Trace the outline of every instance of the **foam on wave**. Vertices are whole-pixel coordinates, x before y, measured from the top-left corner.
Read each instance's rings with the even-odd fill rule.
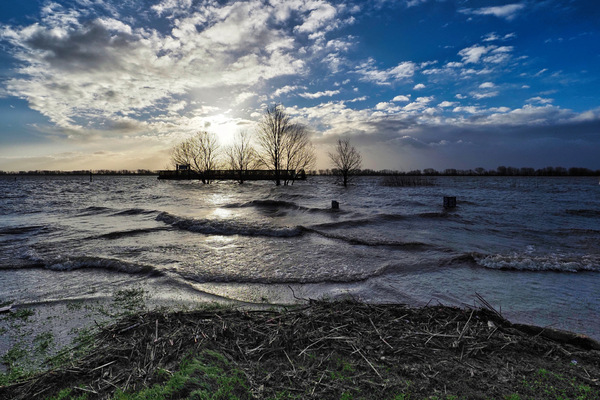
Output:
[[[323,283],[350,283],[361,282],[384,275],[387,273],[397,270],[399,266],[392,264],[385,264],[373,269],[347,271],[346,269],[333,272],[329,269],[321,271],[317,271],[311,270],[310,273],[302,274],[302,272],[297,273],[263,274],[254,272],[246,273],[242,271],[237,273],[223,270],[191,273],[187,272],[180,275],[186,280],[193,281],[199,283],[231,283],[246,284],[250,283],[269,284],[300,284]]]
[[[504,254],[486,255],[474,254],[473,258],[477,264],[486,268],[502,270],[536,271],[540,272],[544,271],[561,272],[583,272],[587,271],[600,272],[600,258],[596,256],[584,255],[586,256],[572,256],[552,254],[544,255],[535,255],[514,253],[512,254]]]
[[[154,267],[149,265],[134,263],[122,260],[108,258],[88,256],[73,256],[47,260],[39,257],[34,251],[28,251],[25,257],[30,263],[22,268],[28,267],[31,268],[43,268],[56,271],[71,271],[81,269],[100,269],[131,274],[148,274],[154,276],[160,276],[164,274]]]

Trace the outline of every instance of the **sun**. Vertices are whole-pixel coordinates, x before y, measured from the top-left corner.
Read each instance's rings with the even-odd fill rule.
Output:
[[[203,117],[202,122],[203,129],[215,134],[219,140],[219,144],[224,147],[230,146],[234,143],[236,134],[245,129],[251,129],[251,121],[246,120],[229,115],[226,113],[219,114]]]

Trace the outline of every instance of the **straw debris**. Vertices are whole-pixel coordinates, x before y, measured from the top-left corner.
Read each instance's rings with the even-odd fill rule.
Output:
[[[106,399],[124,393],[134,393],[163,384],[181,369],[183,360],[196,360],[197,365],[216,362],[221,375],[234,374],[246,383],[235,385],[234,398],[363,398],[382,399],[437,396],[443,399],[455,394],[463,398],[503,398],[515,394],[530,398],[546,398],[539,387],[551,387],[572,398],[597,399],[600,388],[600,345],[591,339],[568,333],[510,323],[491,308],[463,309],[444,306],[413,308],[403,305],[372,305],[353,301],[335,302],[310,301],[308,305],[280,310],[221,309],[184,312],[149,312],[127,316],[113,325],[98,331],[91,349],[83,357],[19,383],[0,389],[0,398],[23,399],[47,398],[69,388],[73,398],[86,393],[88,399]],[[186,398],[202,387],[210,387],[213,394],[218,384],[197,366],[193,370],[194,380],[173,392],[166,398]]]

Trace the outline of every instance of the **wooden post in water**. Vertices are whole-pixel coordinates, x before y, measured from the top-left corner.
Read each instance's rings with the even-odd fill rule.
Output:
[[[444,208],[455,208],[457,204],[456,199],[456,197],[444,196],[443,199],[443,204]]]

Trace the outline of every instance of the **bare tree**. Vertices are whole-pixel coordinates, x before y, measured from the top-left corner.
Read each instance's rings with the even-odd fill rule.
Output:
[[[236,134],[234,144],[228,147],[225,151],[229,168],[237,174],[239,183],[242,184],[244,181],[245,174],[248,170],[253,169],[257,166],[258,160],[256,152],[251,144],[251,138],[249,132],[245,131],[241,131]]]
[[[171,153],[171,160],[176,169],[181,165],[186,166],[190,169],[193,164],[194,155],[193,152],[192,139],[190,138],[178,144],[172,148]]]
[[[281,105],[273,105],[267,109],[258,125],[257,138],[261,151],[260,156],[261,162],[273,171],[276,185],[281,185],[283,170],[294,170],[296,174],[300,173],[313,164],[315,160],[314,149],[310,141],[308,129],[302,125],[293,123]],[[283,179],[285,185],[295,181],[296,175],[284,174]]]
[[[257,134],[257,141],[262,151],[260,155],[261,160],[264,165],[273,170],[274,174],[274,179],[278,187],[281,183],[281,172],[284,155],[284,145],[285,137],[292,124],[289,117],[280,105],[273,105],[266,109],[258,125]]]
[[[310,141],[309,132],[306,126],[299,124],[292,124],[288,130],[284,138],[284,151],[285,169],[295,171],[295,174],[286,176],[283,183],[287,186],[290,182],[293,184],[297,176],[313,166],[316,160],[314,147]]]
[[[205,131],[200,131],[195,135],[177,145],[173,148],[171,157],[174,164],[179,164],[188,165],[192,170],[200,175],[203,183],[211,183],[211,173],[217,169],[218,163],[217,159],[219,150],[219,145],[215,135]]]
[[[346,186],[351,176],[358,172],[360,170],[362,163],[362,157],[355,147],[350,145],[349,139],[339,139],[334,152],[328,153],[329,157],[338,173],[338,174],[342,176],[344,186]]]

